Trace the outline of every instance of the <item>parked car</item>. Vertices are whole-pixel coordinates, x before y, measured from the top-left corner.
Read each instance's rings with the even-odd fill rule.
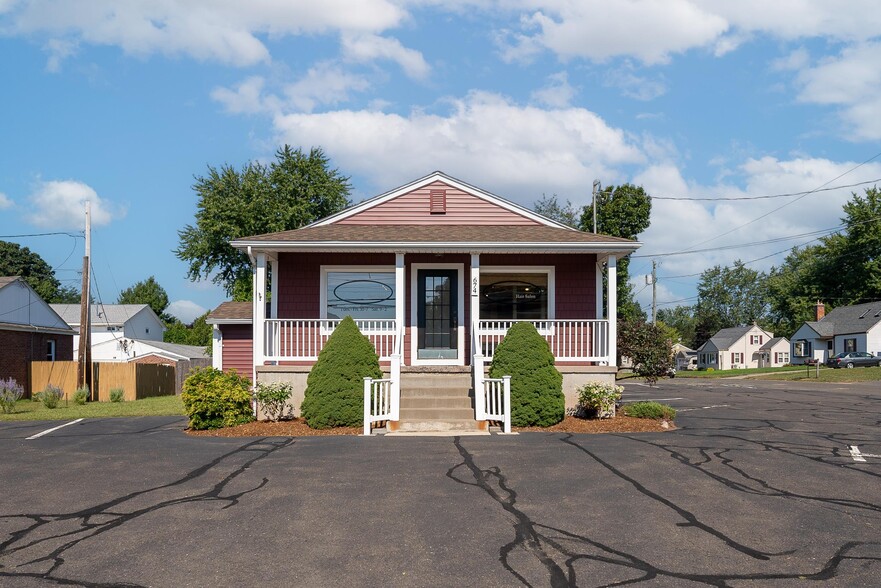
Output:
[[[867,352],[847,352],[845,353],[840,353],[830,358],[826,363],[827,367],[838,368],[843,368],[881,366],[881,357],[877,357]]]

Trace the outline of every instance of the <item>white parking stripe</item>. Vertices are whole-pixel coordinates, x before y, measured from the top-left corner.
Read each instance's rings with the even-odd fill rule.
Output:
[[[26,438],[26,440],[31,440],[36,439],[60,429],[70,425],[75,424],[83,420],[83,418],[80,418],[73,421],[51,428]]]
[[[707,406],[692,408],[687,408],[677,409],[677,412],[682,412],[698,410],[705,409],[709,409],[723,407],[727,407],[730,405],[709,405],[711,406]]]
[[[881,458],[881,455],[867,454],[860,452],[858,446],[853,445],[849,446],[849,450],[854,461],[859,462],[866,462],[865,457],[877,458]]]

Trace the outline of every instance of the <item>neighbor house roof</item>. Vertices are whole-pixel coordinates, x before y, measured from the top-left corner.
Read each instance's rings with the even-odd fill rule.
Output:
[[[17,283],[30,291],[31,296],[27,305],[16,308],[6,308],[0,309],[0,317],[4,318],[0,323],[0,330],[13,330],[33,332],[43,332],[52,334],[71,335],[76,334],[57,312],[39,296],[27,282],[19,276],[0,276],[0,290]],[[16,311],[24,312],[26,308],[26,317],[21,320],[16,320]],[[43,312],[35,312],[33,305],[42,306]]]
[[[816,331],[822,337],[831,337],[838,335],[861,333],[866,332],[876,325],[881,322],[881,301],[876,301],[856,305],[837,307],[823,317],[820,321],[809,322],[805,323]]]
[[[774,337],[766,342],[765,344],[760,347],[760,350],[770,350],[778,344],[783,341],[787,341],[786,337]]]
[[[727,350],[738,340],[747,334],[754,326],[747,326],[745,327],[734,327],[721,329],[706,342],[698,348],[699,352],[709,343],[713,343],[717,350]]]
[[[137,314],[146,310],[155,317],[155,313],[145,304],[92,304],[91,309],[91,323],[112,326],[121,326]],[[70,326],[80,325],[81,309],[80,304],[50,304],[51,308],[57,312]],[[157,321],[161,322],[157,316]]]
[[[249,324],[252,322],[253,310],[253,306],[252,302],[238,302],[228,301],[220,304],[217,308],[210,312],[206,319],[206,323],[211,324]]]
[[[20,279],[20,276],[4,276],[0,278],[0,289]]]
[[[166,352],[189,359],[198,358],[211,358],[206,352],[206,347],[179,344],[159,341],[147,340],[138,340],[144,345],[153,347]]]

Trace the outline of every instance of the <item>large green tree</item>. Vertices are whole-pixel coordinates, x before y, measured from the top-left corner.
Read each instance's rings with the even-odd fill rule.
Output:
[[[27,247],[23,247],[15,243],[0,241],[0,276],[19,276],[34,289],[37,294],[46,301],[52,303],[74,303],[79,302],[80,296],[79,292],[75,287],[61,285],[52,268],[41,256]]]
[[[674,330],[682,344],[695,349],[701,342],[695,342],[696,320],[693,307],[679,305],[673,308],[659,308],[657,314],[657,321]],[[673,343],[677,343],[677,339],[673,339]]]
[[[312,148],[308,153],[286,145],[277,150],[275,160],[266,165],[251,161],[240,170],[228,165],[217,168],[209,166],[206,176],[196,176],[193,188],[198,197],[198,208],[194,224],[179,231],[180,244],[174,253],[188,264],[188,276],[191,280],[210,279],[224,288],[235,300],[248,300],[251,295],[251,268],[246,254],[231,247],[230,241],[241,237],[298,228],[343,209],[349,204],[350,185],[349,178],[330,166],[330,160],[320,148]]]
[[[698,301],[696,311],[696,339],[701,342],[705,341],[721,328],[750,325],[755,322],[764,327],[770,326],[769,305],[766,285],[767,277],[764,273],[746,267],[742,261],[736,260],[732,267],[722,267],[718,265],[704,271],[698,284]]]
[[[211,349],[212,329],[212,325],[206,323],[208,312],[195,319],[191,325],[187,325],[174,318],[166,323],[166,330],[164,333],[164,341],[166,342],[205,347],[210,354]]]
[[[154,276],[151,276],[145,280],[140,281],[128,288],[122,291],[117,301],[120,304],[147,304],[155,312],[158,317],[167,322],[169,318],[165,311],[169,303],[169,299],[167,293],[163,287],[156,281]]]
[[[651,198],[642,187],[629,184],[623,184],[619,186],[610,186],[598,192],[596,201],[597,215],[597,233],[630,239],[635,239],[650,226]],[[645,314],[635,299],[629,280],[629,257],[624,257],[617,262],[617,294],[619,317],[631,320],[644,318]],[[582,210],[579,229],[589,232],[594,231],[593,220],[593,206],[587,205]]]
[[[567,200],[563,203],[559,202],[556,194],[549,196],[543,194],[541,199],[533,205],[533,210],[539,214],[553,220],[574,228],[579,228],[580,218],[580,212],[573,207],[571,201]]]

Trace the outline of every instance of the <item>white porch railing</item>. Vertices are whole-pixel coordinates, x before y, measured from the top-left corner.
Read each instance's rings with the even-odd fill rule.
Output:
[[[477,420],[482,420],[499,421],[503,423],[503,433],[511,433],[511,411],[510,388],[511,376],[504,376],[501,378],[482,378],[483,387],[481,397],[482,395],[483,414],[477,416]]]
[[[266,361],[315,360],[329,337],[341,320],[337,319],[266,319],[264,346]],[[399,349],[397,325],[395,319],[356,319],[355,322],[362,334],[369,338],[381,360],[387,361]]]
[[[395,407],[395,386],[392,379],[375,379],[364,377],[364,435],[370,435],[372,423],[381,421],[398,420],[394,417]]]
[[[558,361],[583,361],[604,362],[611,366],[613,361],[609,356],[609,320],[602,319],[562,320],[531,320],[527,321],[507,320],[479,320],[477,337],[478,345],[477,353],[481,353],[487,360],[491,360],[495,350],[504,338],[509,328],[518,322],[531,322],[548,343],[553,354]]]

